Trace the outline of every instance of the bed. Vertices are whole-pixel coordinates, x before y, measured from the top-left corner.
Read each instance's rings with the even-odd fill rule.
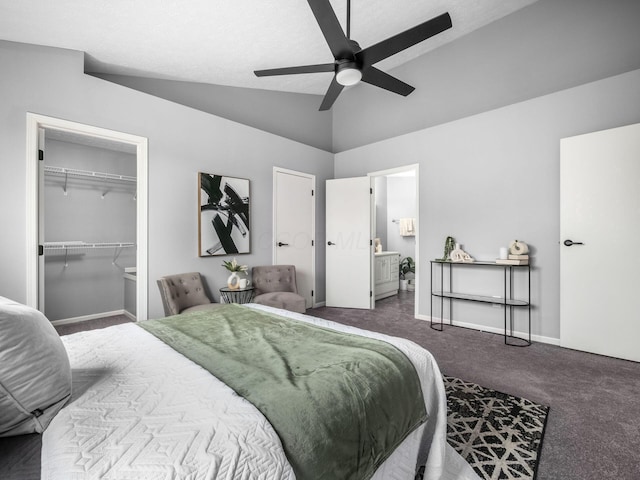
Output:
[[[426,415],[416,428],[401,434],[396,448],[376,457],[374,471],[336,474],[331,471],[320,472],[322,463],[302,475],[298,462],[289,459],[289,444],[261,410],[204,368],[177,351],[141,325],[127,324],[62,337],[71,365],[73,382],[72,399],[53,419],[43,434],[41,455],[42,479],[242,479],[357,478],[380,480],[414,480],[417,466],[424,466],[424,479],[447,479],[476,480],[477,476],[446,442],[446,402],[441,375],[433,358],[427,351],[407,340],[366,331],[305,315],[253,304],[242,306],[232,305],[229,309],[243,309],[243,315],[272,317],[281,324],[308,325],[324,331],[386,342],[406,356],[414,367],[422,393]],[[305,455],[313,456],[319,445],[307,441]],[[171,317],[185,323],[194,314]],[[335,412],[328,411],[320,414],[320,418],[334,418]]]

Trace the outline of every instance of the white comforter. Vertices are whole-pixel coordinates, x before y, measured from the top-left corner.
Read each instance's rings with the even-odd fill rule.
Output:
[[[57,415],[43,434],[42,457],[42,479],[137,479],[238,479],[293,480],[295,476],[285,456],[279,438],[269,423],[255,407],[209,373],[133,323],[62,337],[73,369],[73,401]],[[428,456],[424,479],[451,479],[474,480],[478,478],[471,469],[446,443],[446,401],[438,367],[430,353],[410,341],[362,330],[307,316],[251,304],[255,308],[269,311],[327,327],[387,341],[403,351],[414,364],[419,374],[429,418],[426,424],[411,434],[377,471],[372,480],[414,480],[416,457],[423,461]]]

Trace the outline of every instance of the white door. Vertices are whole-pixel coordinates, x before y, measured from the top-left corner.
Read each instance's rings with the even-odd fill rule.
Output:
[[[315,283],[315,247],[314,243],[315,233],[315,176],[283,169],[274,168],[274,246],[273,263],[277,265],[294,265],[296,269],[296,276],[298,293],[306,298],[306,307],[311,309],[314,305]]]
[[[372,185],[369,176],[331,180],[327,180],[326,187],[326,306],[333,307],[372,309],[374,304],[371,272],[373,256],[371,218]]]
[[[564,139],[561,140],[561,213],[560,244],[561,252],[560,339],[561,346],[640,362],[640,257],[637,244],[640,237],[640,124]]]

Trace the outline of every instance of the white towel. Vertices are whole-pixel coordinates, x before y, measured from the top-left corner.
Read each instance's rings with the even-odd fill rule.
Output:
[[[415,236],[415,218],[401,218],[399,221],[399,228],[401,236]]]

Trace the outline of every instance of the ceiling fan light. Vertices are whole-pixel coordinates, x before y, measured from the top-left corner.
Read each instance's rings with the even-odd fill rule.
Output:
[[[353,63],[339,65],[336,74],[336,80],[340,85],[347,86],[351,86],[359,83],[362,78],[362,73],[360,69]]]

